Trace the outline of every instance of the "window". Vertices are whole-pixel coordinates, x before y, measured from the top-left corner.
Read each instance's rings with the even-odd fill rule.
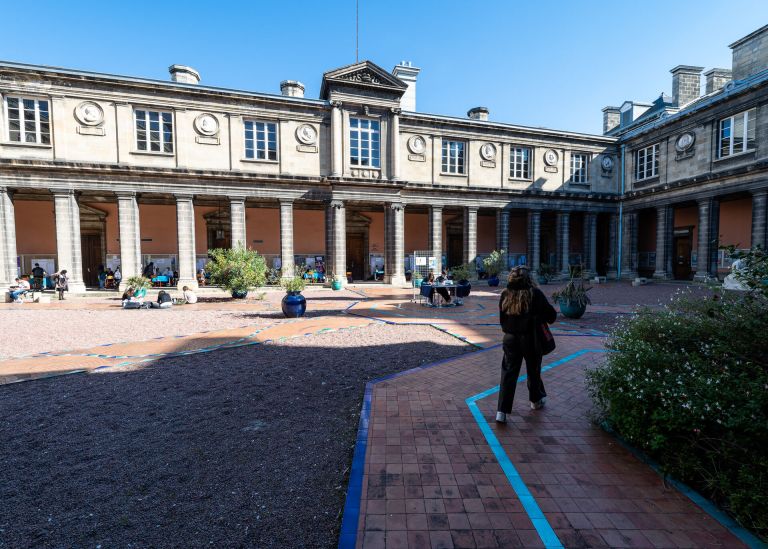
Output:
[[[588,173],[589,155],[581,153],[573,153],[571,156],[571,183],[587,183],[588,179]]]
[[[512,147],[510,155],[510,172],[509,177],[517,179],[530,179],[530,149],[521,147]]]
[[[654,177],[658,175],[659,157],[659,143],[640,149],[635,152],[635,180],[642,180]]]
[[[755,145],[755,137],[756,109],[749,110],[719,121],[718,144],[718,157],[722,158],[754,149]]]
[[[168,112],[141,110],[136,109],[135,114],[136,140],[138,151],[169,153],[173,153],[173,125],[172,114]]]
[[[465,143],[460,141],[442,140],[442,173],[461,174],[465,173],[464,167],[465,151]]]
[[[277,124],[273,122],[263,122],[245,121],[245,157],[249,159],[277,161]]]
[[[6,102],[8,126],[8,140],[14,142],[46,144],[50,144],[50,125],[49,102],[45,100],[27,98],[7,97]]]
[[[353,166],[360,166],[380,168],[380,122],[376,120],[363,119],[359,118],[350,118],[350,161]]]

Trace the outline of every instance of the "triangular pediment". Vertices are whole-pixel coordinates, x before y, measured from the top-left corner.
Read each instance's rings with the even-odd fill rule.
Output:
[[[321,89],[321,99],[328,99],[331,91],[336,87],[368,89],[366,90],[377,89],[400,98],[407,88],[407,84],[379,66],[369,61],[363,61],[324,73]]]

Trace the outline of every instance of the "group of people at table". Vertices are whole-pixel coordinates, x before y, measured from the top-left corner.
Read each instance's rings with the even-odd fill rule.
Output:
[[[452,275],[451,277],[444,268],[439,276],[435,276],[434,272],[430,271],[425,280],[421,283],[420,290],[421,295],[427,299],[429,304],[433,306],[441,306],[443,303],[447,305],[461,305],[463,298],[468,296],[471,287],[467,281],[461,281],[455,285]],[[453,290],[454,296],[451,295],[451,290]]]

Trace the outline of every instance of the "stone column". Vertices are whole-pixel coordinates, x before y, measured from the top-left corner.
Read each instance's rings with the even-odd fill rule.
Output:
[[[385,282],[394,285],[400,286],[405,285],[404,250],[404,205],[401,203],[390,203],[384,207],[388,209],[388,221],[385,234]]]
[[[626,278],[633,279],[637,277],[637,260],[638,238],[638,212],[625,212],[623,222],[622,249],[622,278]]]
[[[464,252],[463,262],[469,264],[471,268],[475,266],[475,262],[477,255],[477,217],[478,207],[465,207],[463,215],[463,254]]]
[[[766,214],[767,216],[768,191],[763,190],[753,192],[752,197],[752,228],[751,247],[754,248],[758,245],[765,250],[766,246]]]
[[[327,244],[327,252],[330,256],[327,267],[328,275],[336,274],[345,286],[347,282],[346,275],[346,215],[344,202],[340,200],[333,200],[329,202],[326,212]]]
[[[502,208],[496,211],[496,249],[501,250],[507,253],[509,252],[509,229],[510,211],[504,208]]]
[[[332,152],[331,177],[341,177],[343,173],[343,143],[341,101],[332,101],[331,131],[332,135]]]
[[[120,246],[120,265],[122,277],[119,290],[123,290],[127,285],[127,279],[133,276],[142,275],[141,252],[140,223],[139,207],[136,198],[136,193],[130,192],[117,194],[118,204],[118,215]]]
[[[656,253],[655,270],[653,274],[653,279],[666,279],[671,278],[671,271],[668,271],[670,253],[672,246],[672,227],[673,221],[672,217],[673,209],[668,205],[661,205],[656,208]]]
[[[711,198],[698,200],[698,220],[697,235],[698,239],[697,256],[697,265],[694,280],[699,281],[705,281],[711,278],[711,254],[713,235],[716,241],[717,233],[712,230],[712,218],[713,208],[715,201]]]
[[[73,190],[58,191],[53,192],[54,199],[57,247],[57,270],[65,269],[69,278],[69,292],[85,292],[85,286],[82,276],[82,264],[80,218],[79,206]]]
[[[584,213],[583,231],[584,237],[583,247],[584,251],[583,258],[583,264],[585,271],[585,275],[589,277],[594,277],[597,273],[597,214],[593,213]]]
[[[231,238],[231,248],[239,246],[247,249],[246,222],[245,197],[230,197]]]
[[[438,275],[443,269],[443,206],[431,206],[429,209],[429,255],[435,258],[435,275]]]
[[[541,212],[537,210],[529,210],[527,227],[528,229],[528,240],[527,244],[528,252],[527,263],[533,273],[538,273],[540,266],[540,251],[541,229]]]
[[[570,277],[570,266],[569,262],[570,246],[569,240],[570,232],[570,216],[569,212],[558,212],[557,217],[557,247],[560,253],[560,260],[561,274],[566,278]]]
[[[4,187],[0,187],[0,298],[8,290],[10,285],[14,283],[18,274],[16,241],[15,218],[14,205],[12,199],[12,193]]]
[[[293,216],[293,200],[289,199],[280,199],[280,235],[281,257],[281,265],[282,277],[287,278],[293,277],[295,273],[294,260]]]
[[[609,223],[609,233],[608,237],[609,243],[608,248],[608,263],[606,273],[607,278],[611,278],[616,279],[618,275],[617,267],[618,245],[618,214],[610,214]]]
[[[195,228],[194,207],[192,195],[176,195],[177,238],[178,248],[178,266],[179,278],[176,286],[181,290],[185,285],[191,288],[197,288],[196,267]]]
[[[396,181],[400,179],[401,172],[400,174],[401,167],[400,163],[399,122],[399,115],[402,109],[396,108],[392,108],[390,133],[391,137],[390,143],[391,151],[391,157],[392,161],[391,166],[392,170],[390,176],[391,180]]]

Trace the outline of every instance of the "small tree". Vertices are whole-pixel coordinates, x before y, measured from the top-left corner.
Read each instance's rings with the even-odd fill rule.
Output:
[[[133,287],[134,290],[147,289],[151,286],[151,281],[149,278],[139,275],[135,275],[128,278],[124,283],[129,287]]]
[[[506,252],[503,250],[493,250],[489,255],[482,260],[485,271],[491,277],[497,277],[499,273],[505,269],[506,265]]]
[[[232,292],[241,293],[264,285],[266,281],[267,267],[265,259],[254,250],[238,246],[234,248],[223,248],[209,250],[208,254],[210,259],[206,266],[206,271],[210,273],[212,282]]]

